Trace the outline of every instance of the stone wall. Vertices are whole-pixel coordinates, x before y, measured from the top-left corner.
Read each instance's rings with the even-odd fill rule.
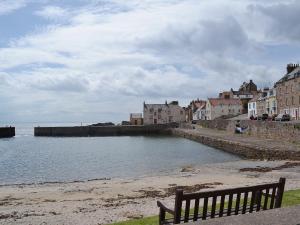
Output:
[[[15,127],[0,127],[0,138],[4,138],[13,137],[15,136]]]
[[[229,120],[218,119],[216,120],[201,120],[197,121],[197,124],[205,128],[215,129],[222,130],[226,130],[228,126],[231,121]]]
[[[67,127],[34,127],[34,136],[46,136],[69,137],[76,137],[99,136],[121,136],[142,135],[163,134],[167,134],[171,131],[168,129],[177,125],[174,124],[170,125],[158,125],[136,126],[100,126],[102,127],[94,126],[89,126]]]
[[[172,129],[172,134],[178,136],[182,137],[213,147],[230,153],[239,155],[243,158],[261,160],[300,160],[300,151],[287,151],[277,150],[255,146],[253,145],[243,143],[235,142],[223,139],[212,137],[208,135],[201,135],[196,133],[192,133],[188,130],[179,128],[180,129]]]
[[[300,123],[281,122],[267,121],[243,120],[239,122],[242,128],[247,128],[246,131],[243,135],[248,136],[248,135],[258,137],[273,139],[282,139],[283,141],[298,142],[300,143]],[[197,124],[203,127],[208,128],[214,129],[225,130],[231,133],[235,131],[235,129],[237,122],[230,120],[213,120],[209,121],[198,121]]]

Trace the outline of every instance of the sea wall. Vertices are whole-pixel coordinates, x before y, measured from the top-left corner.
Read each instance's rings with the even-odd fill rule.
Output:
[[[258,146],[246,143],[235,142],[220,138],[213,137],[208,135],[202,135],[198,133],[194,132],[190,132],[191,130],[179,128],[180,129],[172,129],[172,134],[178,136],[186,138],[218,149],[241,156],[243,158],[259,160],[300,160],[300,152],[295,150],[296,151],[286,151],[270,149],[266,147]]]
[[[67,137],[76,137],[99,136],[126,136],[141,135],[164,134],[169,134],[171,129],[168,129],[177,125],[147,125],[143,126],[88,126],[66,127],[34,127],[34,136],[46,136]]]
[[[0,138],[4,138],[13,137],[15,136],[15,127],[0,127]]]
[[[285,141],[296,142],[294,143],[300,142],[300,123],[266,121],[245,120],[241,120],[240,123],[241,127],[246,128],[245,132],[241,135],[248,136],[252,136],[271,139],[281,139]],[[231,133],[234,132],[237,122],[238,121],[226,120],[214,120],[208,121],[197,121],[197,124],[203,127],[208,128],[214,129],[225,130]]]

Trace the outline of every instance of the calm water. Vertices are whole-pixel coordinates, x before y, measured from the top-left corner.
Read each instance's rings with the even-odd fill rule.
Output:
[[[27,125],[17,128],[17,134],[15,138],[7,139],[0,139],[0,185],[9,184],[32,183],[83,180],[122,177],[135,177],[147,175],[165,174],[170,173],[181,167],[188,165],[197,165],[238,160],[238,157],[206,146],[186,139],[167,136],[145,136],[123,137],[104,137],[62,138],[34,137],[32,127]]]

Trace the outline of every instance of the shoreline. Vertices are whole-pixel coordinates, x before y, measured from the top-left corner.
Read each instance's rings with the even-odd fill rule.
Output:
[[[126,179],[117,178],[109,180],[99,180],[71,183],[52,183],[36,185],[16,186],[4,186],[0,187],[0,224],[96,224],[108,224],[114,222],[154,215],[158,215],[158,209],[156,205],[156,200],[161,200],[170,206],[174,206],[174,192],[177,186],[184,186],[184,190],[199,191],[210,189],[221,189],[262,183],[276,181],[282,176],[287,178],[286,190],[296,189],[300,188],[300,161],[292,166],[286,166],[288,161],[260,161],[240,160],[238,161],[203,165],[203,166],[179,168],[175,174],[169,175],[160,175]],[[267,172],[259,171],[259,168],[269,168]]]

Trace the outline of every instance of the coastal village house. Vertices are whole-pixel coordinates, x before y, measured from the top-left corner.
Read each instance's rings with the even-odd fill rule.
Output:
[[[179,123],[180,122],[184,122],[186,121],[185,110],[181,107],[179,106],[178,101],[173,101],[169,103],[165,102],[165,104],[148,104],[144,103],[143,113],[144,115],[144,125],[155,124],[165,124],[175,122]]]
[[[262,116],[262,114],[268,114],[270,117],[277,114],[277,106],[276,93],[276,89],[274,88],[268,89],[270,88],[265,88],[261,91],[259,91],[259,94],[249,101],[248,106],[248,118],[252,117],[251,116],[255,117]]]
[[[248,102],[248,118],[252,117],[250,116],[257,117],[257,104],[258,98],[261,96],[257,95]]]
[[[206,120],[206,102],[205,100],[202,104],[198,104],[193,111],[193,120]]]
[[[272,88],[268,90],[266,98],[266,113],[270,116],[276,115],[277,113],[277,106],[276,93],[276,89],[274,88]]]
[[[231,88],[231,92],[233,93],[234,98],[238,98],[241,100],[242,108],[242,114],[244,114],[248,112],[248,103],[252,98],[258,94],[257,86],[253,81],[251,79],[249,83],[245,82],[242,84],[238,91],[233,91]]]
[[[222,117],[235,116],[241,114],[242,110],[242,106],[241,101],[240,99],[236,99],[216,98],[209,98],[206,105],[206,118],[207,120],[211,120]]]
[[[193,113],[191,104],[186,107],[183,107],[183,108],[185,112],[185,122],[191,122],[193,119]]]
[[[278,113],[285,114],[289,114],[293,120],[299,120],[300,116],[299,117],[300,109],[300,68],[299,64],[288,64],[287,67],[287,73],[280,80],[276,82],[275,86],[276,90],[276,97],[277,101]]]
[[[130,125],[143,125],[143,117],[142,113],[131,113],[130,116]]]
[[[186,108],[188,108],[187,112],[189,116],[188,117],[189,120],[186,121],[197,120],[205,120],[206,116],[205,114],[206,112],[206,102],[205,100],[201,100],[197,99],[190,102],[189,106]]]
[[[251,79],[249,83],[245,82],[241,85],[238,91],[234,91],[231,87],[231,90],[230,91],[226,91],[219,94],[219,98],[232,99],[240,99],[242,106],[242,114],[248,113],[248,105],[249,101],[255,97],[258,93],[257,86],[253,81]]]

